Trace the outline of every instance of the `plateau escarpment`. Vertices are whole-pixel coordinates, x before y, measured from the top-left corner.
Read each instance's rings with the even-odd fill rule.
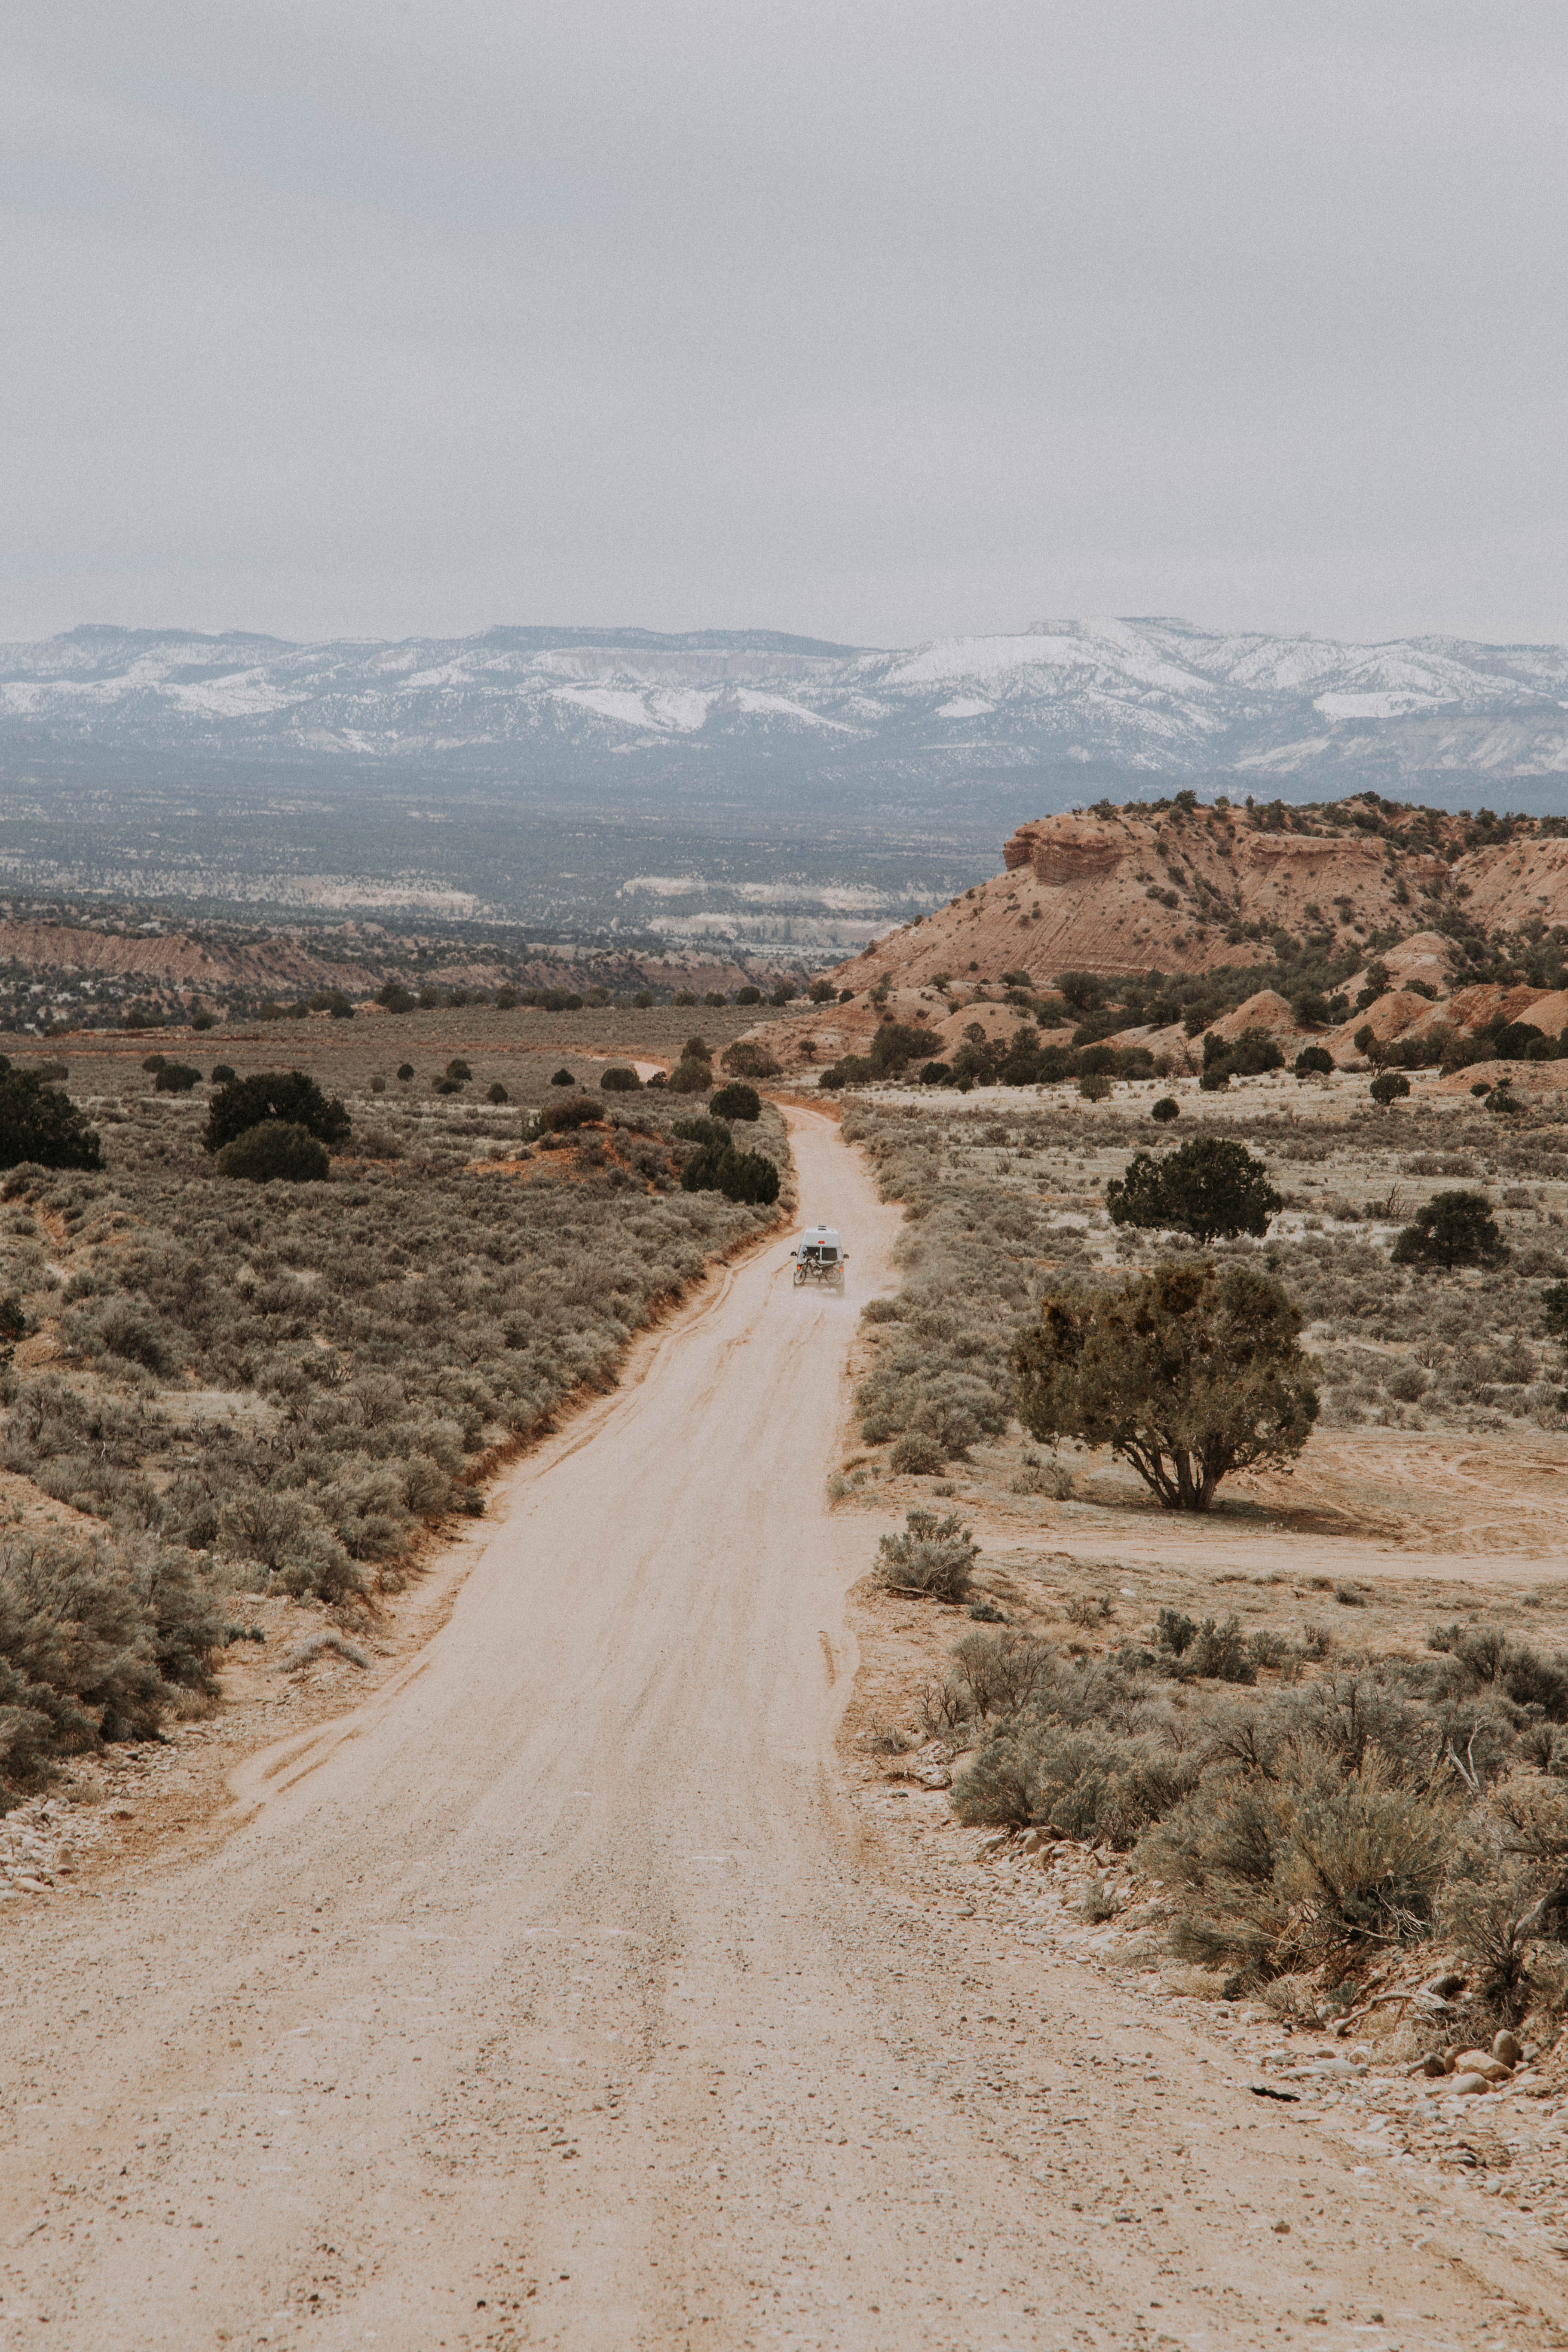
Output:
[[[1521,1023],[1554,1047],[1568,1022],[1568,820],[1458,814],[1366,797],[1309,808],[1201,802],[1186,791],[1160,804],[1111,806],[1026,822],[1005,843],[1003,872],[881,940],[833,973],[843,1004],[770,1028],[771,1050],[809,1065],[866,1051],[886,1019],[929,1021],[937,1050],[994,1030],[984,1001],[1004,992],[997,1021],[1072,1029],[1075,1046],[1121,1042],[1180,1058],[1207,1032],[1228,1043],[1261,1030],[1287,1052],[1321,1044],[1338,1064],[1383,1057],[1435,1068],[1480,1057],[1461,1048]],[[1511,1040],[1516,1058],[1528,1058],[1533,1037]]]

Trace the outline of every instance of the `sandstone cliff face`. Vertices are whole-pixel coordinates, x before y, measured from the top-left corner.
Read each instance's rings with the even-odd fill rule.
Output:
[[[1530,986],[1452,988],[1462,962],[1451,939],[1422,923],[1422,909],[1461,908],[1489,931],[1568,921],[1568,844],[1521,825],[1510,841],[1466,848],[1467,824],[1437,815],[1415,826],[1415,839],[1394,839],[1374,809],[1366,811],[1373,829],[1359,829],[1352,811],[1296,812],[1303,831],[1283,830],[1268,813],[1201,807],[1047,817],[1021,825],[1004,847],[1004,872],[848,961],[835,976],[858,993],[880,982],[911,1004],[942,976],[955,991],[1017,977],[1039,991],[1068,969],[1110,977],[1154,970],[1176,973],[1271,960],[1270,932],[1327,931],[1337,948],[1367,953],[1370,936],[1397,930],[1406,935],[1384,955],[1394,986],[1371,1007],[1318,1038],[1341,1060],[1357,1059],[1352,1038],[1366,1024],[1383,1040],[1449,1024],[1470,1033],[1496,1015],[1530,1019],[1555,1036],[1568,1019],[1559,998]],[[1281,1000],[1262,993],[1215,1025],[1228,1037],[1249,1026],[1267,1026],[1286,1049],[1308,1040]],[[1185,1050],[1184,1037],[1131,1031],[1160,1050]]]
[[[1004,873],[871,948],[841,968],[845,985],[855,987],[888,973],[897,983],[920,985],[939,972],[994,982],[1017,970],[1037,988],[1069,967],[1110,976],[1154,969],[1178,973],[1270,958],[1267,932],[1327,927],[1342,946],[1363,945],[1370,932],[1395,929],[1412,935],[1395,951],[1394,977],[1445,988],[1453,961],[1452,944],[1420,923],[1423,908],[1460,907],[1489,929],[1568,921],[1568,842],[1521,832],[1510,843],[1464,851],[1453,864],[1437,851],[1466,835],[1460,820],[1446,820],[1415,848],[1340,821],[1313,831],[1269,830],[1242,809],[1202,808],[1056,816],[1022,824],[1004,847]],[[1243,935],[1262,926],[1263,940]]]
[[[1047,887],[1078,886],[1114,871],[1127,853],[1127,845],[1110,836],[1102,824],[1059,818],[1022,826],[1004,845],[1005,867],[1010,872],[1027,866],[1037,881]]]

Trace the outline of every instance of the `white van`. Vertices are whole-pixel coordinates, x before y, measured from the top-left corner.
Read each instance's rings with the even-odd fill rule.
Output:
[[[842,1250],[838,1231],[822,1225],[805,1229],[801,1244],[790,1254],[795,1262],[794,1285],[798,1287],[809,1281],[835,1284],[842,1288],[847,1254]]]

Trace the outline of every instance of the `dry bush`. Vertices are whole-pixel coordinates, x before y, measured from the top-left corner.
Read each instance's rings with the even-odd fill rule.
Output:
[[[0,1547],[0,1809],[47,1777],[58,1759],[104,1741],[150,1736],[184,1690],[213,1691],[209,1660],[224,1643],[224,1612],[211,1580],[189,1559],[149,1544],[127,1547],[16,1538]]]
[[[885,1535],[879,1541],[875,1571],[883,1587],[898,1593],[955,1604],[969,1599],[978,1549],[968,1528],[963,1527],[956,1514],[917,1509],[906,1513],[906,1529],[902,1535]]]
[[[1459,1804],[1454,1796],[1412,1780],[1382,1749],[1369,1745],[1348,1771],[1340,1755],[1301,1740],[1280,1751],[1271,1776],[1203,1785],[1142,1838],[1140,1865],[1183,1895],[1171,1937],[1176,1955],[1211,1966],[1227,1964],[1248,1977],[1346,1966],[1354,1954],[1429,1936],[1458,1825]]]

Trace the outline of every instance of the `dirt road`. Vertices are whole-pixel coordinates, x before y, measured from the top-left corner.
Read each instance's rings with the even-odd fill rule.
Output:
[[[1,2341],[153,2352],[196,2346],[558,2347],[597,2352],[688,2347],[957,2347],[1482,2344],[1549,2342],[1528,2277],[1484,2282],[1395,2179],[1352,2176],[1347,2157],[1143,1997],[1008,1947],[959,1899],[885,1880],[855,1836],[830,1744],[853,1660],[842,1596],[865,1562],[865,1523],[830,1521],[822,1496],[840,1423],[843,1362],[859,1302],[884,1279],[896,1223],[825,1117],[794,1114],[805,1216],[843,1226],[855,1253],[847,1298],[792,1293],[784,1241],[716,1278],[685,1316],[642,1346],[623,1389],[515,1473],[447,1628],[373,1704],[249,1769],[234,1833],[205,1856],[5,1924],[0,2044],[6,2124]]]

